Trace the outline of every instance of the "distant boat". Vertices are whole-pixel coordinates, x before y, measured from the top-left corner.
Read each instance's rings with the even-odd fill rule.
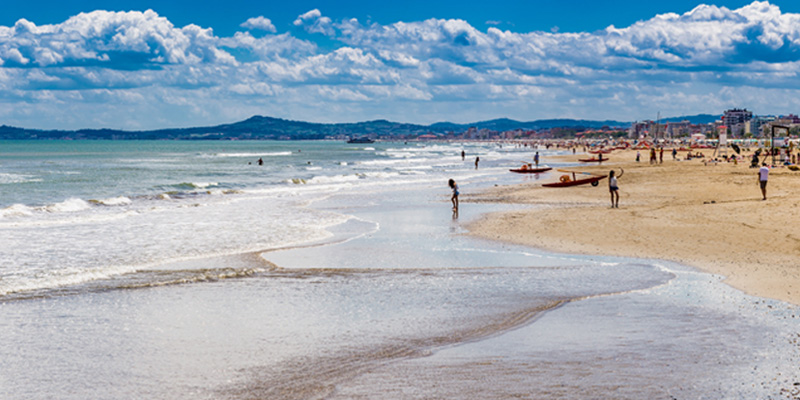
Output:
[[[374,143],[374,140],[372,140],[366,137],[361,137],[359,138],[351,138],[351,139],[347,141],[347,143],[354,144],[365,144]]]

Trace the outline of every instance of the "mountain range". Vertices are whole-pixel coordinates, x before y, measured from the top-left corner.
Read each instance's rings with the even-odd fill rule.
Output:
[[[445,122],[424,125],[378,120],[353,123],[317,123],[288,120],[263,116],[254,116],[243,121],[215,126],[134,131],[107,129],[53,130],[42,130],[13,127],[4,125],[0,126],[0,139],[6,140],[53,139],[135,140],[215,140],[238,139],[274,140],[279,139],[312,140],[338,136],[413,137],[425,134],[444,134],[450,132],[461,133],[472,127],[497,131],[553,129],[551,128],[592,129],[611,127],[626,129],[632,122],[564,119],[548,119],[524,122],[504,118],[467,124],[460,124]],[[687,120],[696,124],[712,122],[718,119],[718,116],[706,114],[692,116],[669,118],[661,121],[666,122]]]

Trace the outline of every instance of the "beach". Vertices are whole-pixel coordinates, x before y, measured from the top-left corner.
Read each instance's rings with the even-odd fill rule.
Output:
[[[495,187],[479,194],[464,197],[462,201],[530,204],[526,209],[489,215],[469,226],[471,235],[568,253],[599,254],[670,260],[724,276],[727,283],[750,294],[800,304],[800,227],[795,222],[800,214],[800,200],[796,195],[800,190],[800,173],[781,166],[770,170],[766,201],[762,201],[756,168],[749,168],[749,162],[729,163],[706,163],[701,159],[675,161],[666,150],[663,163],[651,165],[644,150],[641,162],[635,162],[636,150],[622,150],[608,155],[610,160],[601,165],[581,166],[569,169],[608,175],[610,169],[625,170],[620,180],[620,207],[611,210],[607,179],[602,180],[597,188],[587,185],[568,188],[544,188],[540,182]],[[581,155],[558,156],[558,161],[576,161]],[[552,173],[550,181],[555,181],[560,173]],[[714,150],[705,150],[708,159]],[[686,153],[679,153],[678,158],[684,158]]]
[[[157,399],[195,399],[630,398],[796,398],[800,384],[799,307],[783,301],[751,296],[722,282],[726,277],[693,268],[695,257],[678,264],[654,249],[641,249],[638,257],[619,257],[624,237],[584,245],[559,227],[564,216],[583,211],[597,227],[623,223],[608,217],[646,209],[645,196],[632,191],[647,170],[726,168],[689,164],[654,166],[606,164],[596,170],[623,165],[621,209],[609,209],[606,186],[544,190],[540,183],[558,180],[561,173],[515,174],[507,171],[534,156],[530,148],[496,143],[375,143],[365,147],[333,142],[117,142],[5,143],[0,230],[4,239],[0,258],[0,399],[152,398]],[[544,162],[557,169],[576,169],[575,158],[568,149],[539,149]],[[498,225],[525,222],[532,217],[554,244],[538,243],[533,229]],[[459,213],[451,211],[449,178],[458,182],[463,197]],[[767,202],[746,200],[755,208],[780,202],[781,171],[773,175],[776,188]],[[754,170],[740,167],[741,179],[759,196]],[[518,229],[523,240],[512,243],[500,229]],[[459,156],[462,149],[481,158],[480,168]],[[727,205],[720,195],[709,206]],[[550,213],[551,220],[541,219],[536,212]]]

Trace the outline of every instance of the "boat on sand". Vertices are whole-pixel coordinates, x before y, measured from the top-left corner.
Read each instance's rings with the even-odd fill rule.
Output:
[[[566,187],[590,184],[593,186],[598,186],[600,180],[606,178],[606,176],[586,172],[563,170],[559,170],[557,171],[571,173],[571,178],[569,174],[561,175],[558,182],[548,183],[542,184],[543,187]],[[588,177],[581,177],[580,179],[576,178],[578,174],[583,175],[588,175]]]

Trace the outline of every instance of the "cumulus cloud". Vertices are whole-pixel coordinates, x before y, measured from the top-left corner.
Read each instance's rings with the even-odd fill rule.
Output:
[[[562,117],[637,119],[641,115],[628,115],[646,107],[663,111],[684,106],[686,112],[718,112],[719,99],[709,103],[708,95],[773,90],[798,97],[800,57],[800,15],[785,12],[763,0],[736,9],[703,4],[683,14],[666,13],[623,27],[612,26],[597,32],[561,33],[557,31],[518,32],[493,26],[483,31],[460,19],[435,19],[363,24],[354,18],[332,21],[316,8],[300,15],[292,23],[307,32],[327,35],[320,47],[316,35],[302,39],[289,32],[278,34],[271,20],[261,15],[241,23],[242,32],[218,38],[210,28],[191,24],[180,28],[154,11],[111,12],[99,11],[79,14],[59,24],[39,25],[22,18],[12,26],[0,26],[0,101],[47,104],[74,102],[76,109],[99,98],[128,104],[167,101],[169,110],[187,112],[187,118],[211,118],[215,113],[197,111],[206,107],[227,116],[261,109],[288,112],[315,104],[315,112],[332,114],[322,119],[358,119],[360,106],[363,113],[386,110],[386,118],[399,109],[414,110],[414,116],[430,115],[435,121],[450,118],[431,114],[451,112],[469,119],[507,116],[519,118]],[[348,115],[342,114],[335,101],[347,102]],[[271,34],[254,36],[253,29]],[[664,99],[674,99],[677,105],[666,104]],[[300,118],[306,114],[278,116]],[[161,93],[163,100],[148,93]],[[675,92],[687,101],[678,101]]]
[[[334,26],[330,18],[322,16],[321,12],[317,9],[313,9],[299,16],[293,23],[296,26],[303,26],[308,33],[321,33],[325,35],[331,36],[335,34]]]
[[[274,33],[278,30],[276,28],[273,24],[270,19],[266,18],[262,16],[251,18],[244,22],[240,26],[247,29],[256,29]]]
[[[217,40],[211,29],[190,25],[177,29],[165,18],[149,10],[144,12],[119,12],[97,11],[77,15],[60,24],[38,26],[24,19],[19,20],[13,27],[0,29],[0,59],[5,67],[37,67],[89,65],[96,65],[108,68],[128,68],[147,65],[155,66],[170,64],[196,64],[205,62],[222,63],[235,63],[234,57],[215,46]]]

